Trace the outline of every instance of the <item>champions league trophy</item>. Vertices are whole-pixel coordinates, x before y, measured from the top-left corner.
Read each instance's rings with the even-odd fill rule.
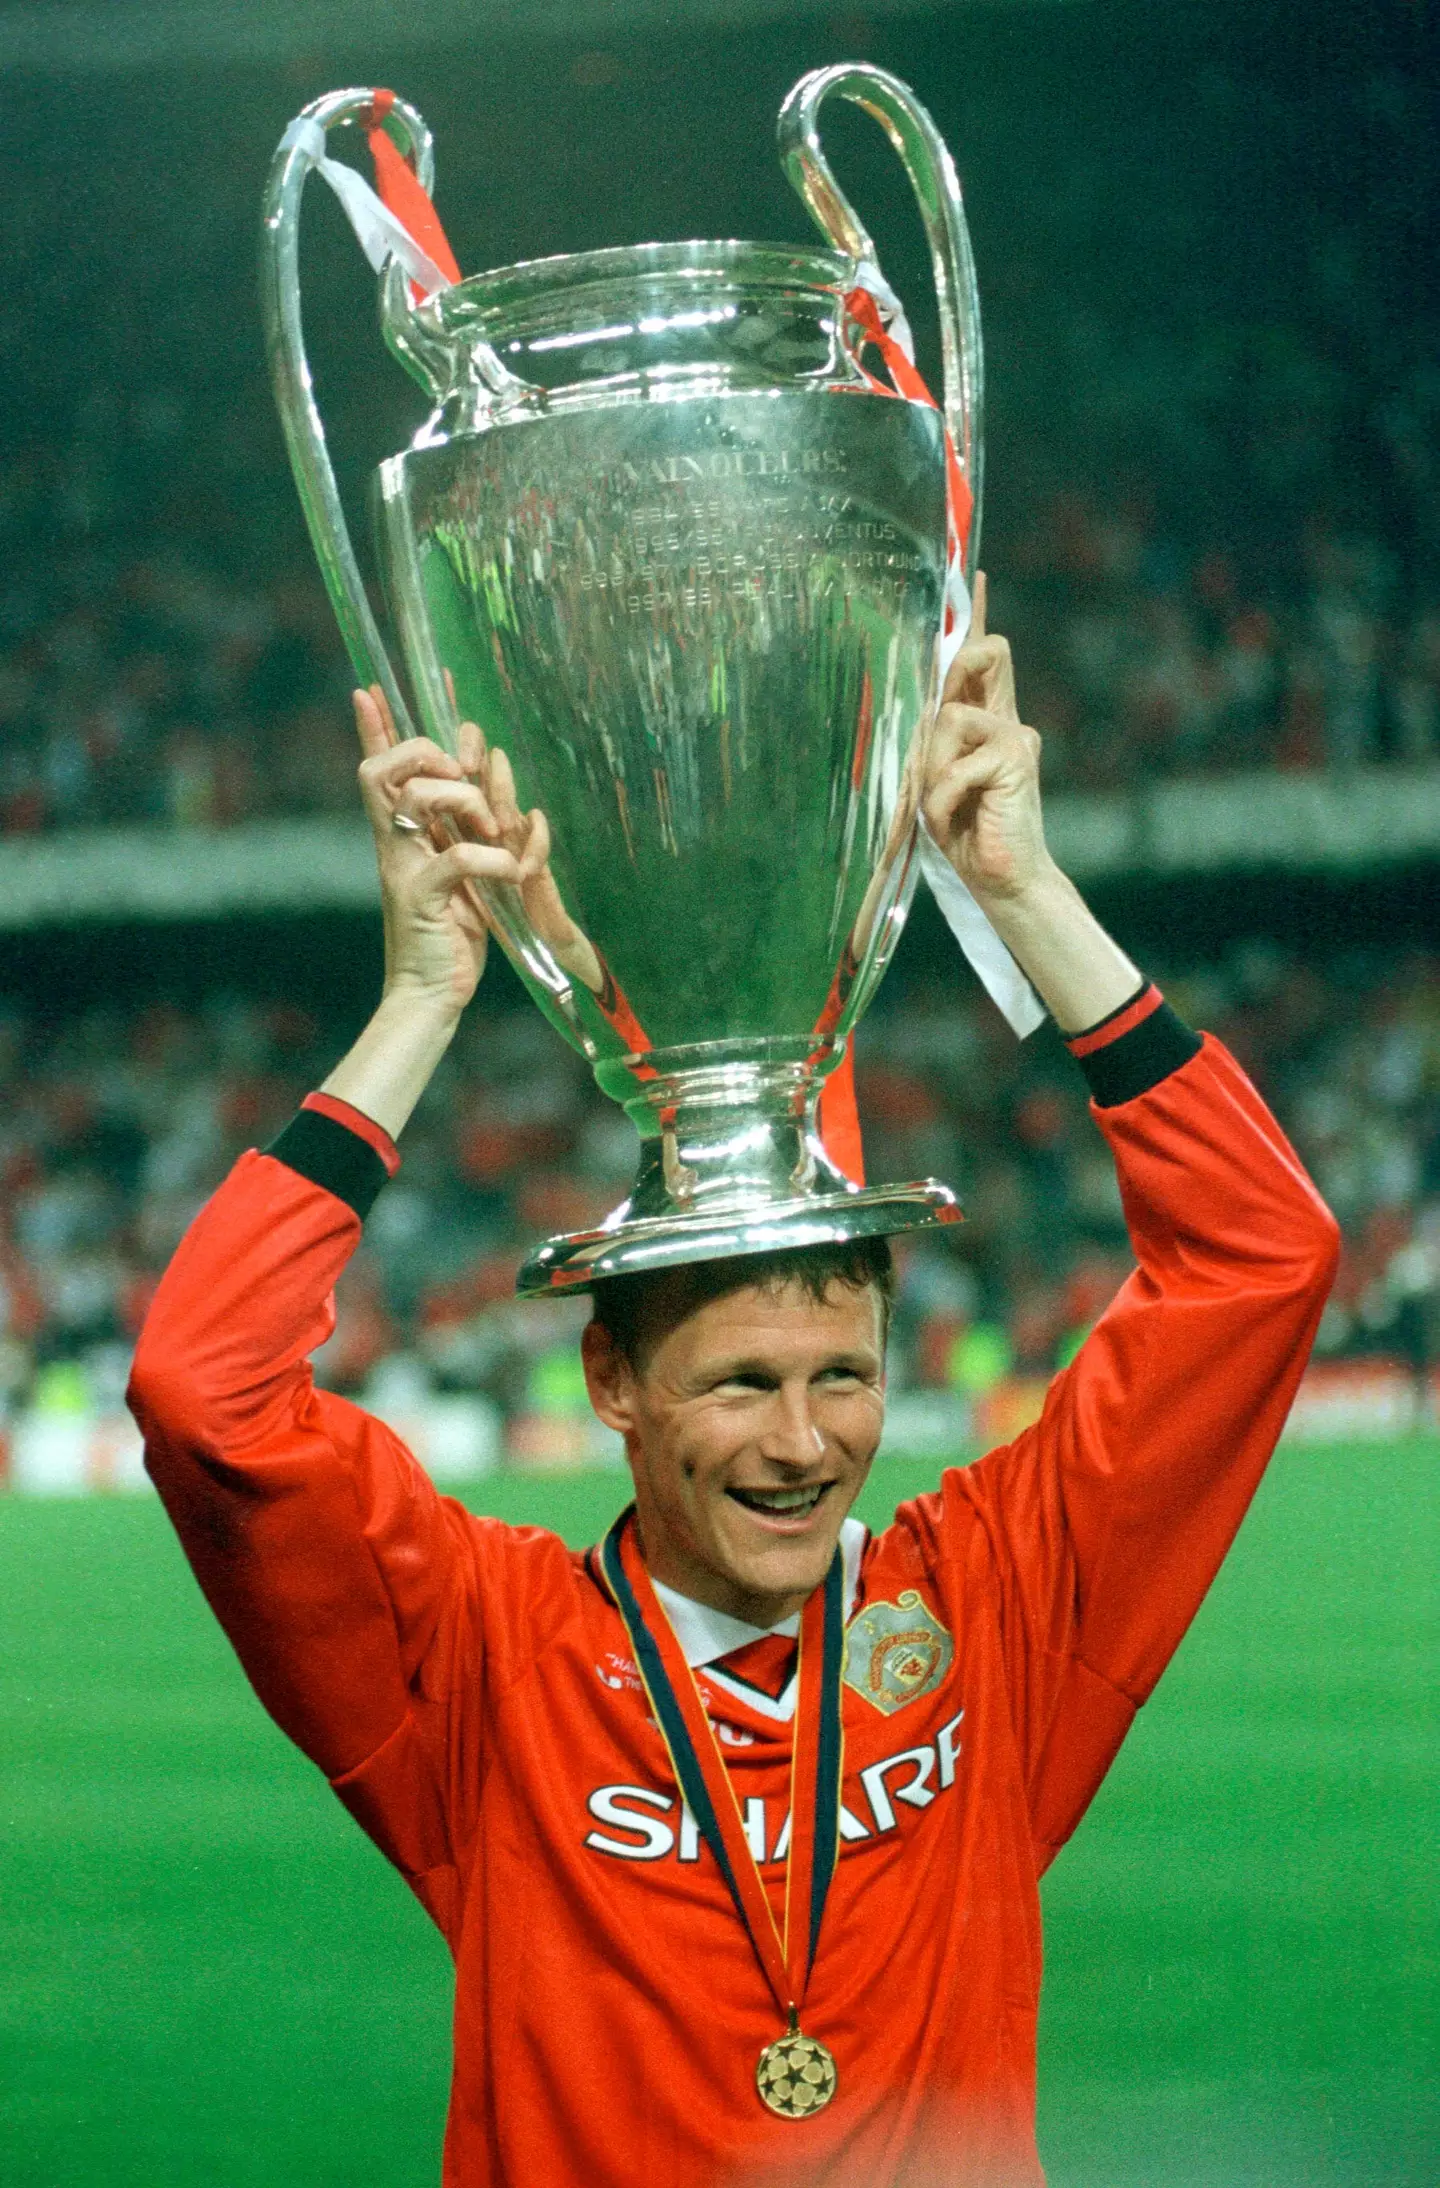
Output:
[[[935,706],[947,583],[973,565],[978,520],[959,558],[947,515],[947,425],[951,495],[979,500],[981,367],[977,292],[956,173],[931,120],[906,87],[878,69],[846,65],[809,74],[789,95],[778,123],[785,169],[833,249],[722,242],[651,244],[527,262],[421,292],[411,263],[378,250],[383,334],[435,407],[408,449],[379,465],[373,501],[387,593],[415,705],[407,706],[373,618],[337,494],[303,345],[297,263],[301,192],[317,165],[338,190],[366,190],[355,170],[325,158],[325,134],[347,123],[385,129],[429,194],[433,141],[413,108],[367,89],[321,97],[285,133],[270,177],[264,234],[263,295],[277,397],[303,507],[358,681],[383,685],[401,737],[421,731],[453,753],[465,719],[510,757],[520,802],[549,818],[552,887],[482,891],[484,915],[533,998],[640,1129],[643,1156],[633,1193],[596,1231],[550,1239],[520,1272],[522,1294],[565,1292],[625,1271],[943,1225],[959,1217],[952,1193],[934,1181],[861,1190],[830,1161],[817,1128],[817,1099],[894,951],[915,885],[920,764]],[[915,187],[932,254],[943,336],[944,405],[887,388],[862,363],[867,342],[886,342],[875,299],[892,305],[870,240],[825,163],[816,118],[832,92],[861,105],[884,126]]]

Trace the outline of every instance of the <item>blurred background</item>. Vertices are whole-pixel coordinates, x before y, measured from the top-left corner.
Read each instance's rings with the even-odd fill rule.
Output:
[[[373,878],[355,793],[346,665],[306,542],[263,371],[253,281],[257,193],[284,118],[317,88],[384,60],[437,129],[440,205],[463,265],[691,232],[803,237],[806,222],[772,155],[774,108],[802,66],[839,54],[873,55],[918,84],[960,159],[981,269],[991,386],[986,536],[993,624],[1014,638],[1025,717],[1041,729],[1056,851],[1182,1008],[1229,1040],[1280,1112],[1346,1227],[1348,1261],[1319,1350],[1364,1372],[1320,1381],[1339,1420],[1351,1384],[1400,1420],[1431,1415],[1440,1299],[1440,995],[1431,881],[1440,855],[1440,386],[1434,212],[1440,140],[1421,8],[1153,10],[1077,4],[734,15],[598,8],[492,21],[483,56],[443,5],[407,51],[362,8],[0,8],[0,65],[10,64],[8,279],[0,326],[9,422],[0,477],[0,913],[10,941],[0,991],[0,1408],[18,1481],[78,1464],[77,1414],[113,1422],[137,1319],[186,1221],[242,1148],[272,1135],[358,1027],[376,992]],[[322,1372],[336,1387],[449,1422],[456,1455],[545,1464],[593,1456],[564,1309],[521,1310],[508,1297],[522,1245],[613,1206],[632,1174],[633,1137],[499,966],[428,1104],[348,1283]],[[1052,1040],[1010,1041],[923,901],[901,962],[861,1034],[861,1100],[874,1179],[938,1174],[959,1186],[970,1218],[952,1246],[908,1253],[895,1367],[906,1447],[1030,1406],[1127,1266],[1118,1202],[1074,1074]],[[334,204],[311,192],[307,305],[322,403],[358,523],[368,469],[415,428],[418,398],[379,344],[369,275]],[[934,353],[919,227],[880,133],[851,111],[834,116],[836,154]]]
[[[265,1144],[363,1023],[377,993],[379,954],[369,839],[358,814],[345,664],[286,468],[263,363],[253,269],[260,193],[276,139],[318,92],[351,80],[392,84],[437,133],[438,205],[464,270],[550,253],[689,234],[796,238],[808,222],[779,174],[773,116],[804,68],[869,57],[908,79],[956,154],[979,263],[990,377],[984,560],[993,625],[1015,642],[1021,711],[1043,734],[1056,853],[1187,1017],[1225,1037],[1273,1104],[1345,1227],[1345,1263],[1290,1430],[1279,1501],[1224,1581],[1147,1722],[1180,1711],[1146,1750],[1138,1733],[1086,1842],[1090,1887],[1057,1880],[1051,1910],[1069,1950],[1048,2008],[1048,2143],[1058,2183],[1436,2182],[1433,1925],[1415,1897],[1417,1769],[1432,1757],[1437,1366],[1440,1365],[1440,293],[1435,12],[1426,0],[98,0],[0,6],[6,280],[0,297],[0,1682],[9,1660],[18,1785],[0,1870],[0,2122],[26,2187],[106,2180],[431,2179],[442,2091],[443,1977],[364,1849],[330,1838],[295,1791],[312,1886],[290,1884],[269,1987],[236,2028],[235,1973],[255,1936],[193,1806],[181,1837],[217,1905],[230,1905],[207,1998],[239,2057],[273,2031],[250,2078],[210,2085],[205,2132],[164,2105],[167,2013],[193,2031],[207,1947],[173,1980],[174,1909],[145,1885],[125,1931],[113,1892],[117,1814],[130,1878],[167,1866],[151,1801],[219,1774],[236,1831],[270,1893],[277,1847],[295,1845],[281,1756],[185,1594],[122,1412],[128,1357],[148,1296],[191,1215],[246,1146]],[[342,1285],[336,1334],[317,1363],[402,1428],[437,1475],[462,1495],[585,1538],[623,1495],[617,1453],[585,1415],[570,1308],[511,1296],[522,1250],[622,1196],[635,1158],[630,1128],[496,962]],[[872,1181],[938,1174],[959,1190],[965,1225],[904,1255],[881,1502],[1013,1431],[1130,1266],[1114,1179],[1073,1067],[1050,1030],[1016,1044],[923,899],[859,1042],[859,1096]],[[332,450],[358,524],[369,470],[419,423],[418,397],[381,347],[372,282],[339,212],[313,190],[307,202],[307,324]],[[1196,1842],[1197,1863],[1230,1851],[1234,1895],[1198,1899],[1194,1961],[1176,1951],[1153,2009],[1154,1937],[1109,1964],[1115,1903],[1174,1892],[1174,1843],[1154,1840],[1166,1801],[1193,1818],[1219,1783],[1237,1788],[1230,1827]],[[923,367],[939,376],[920,226],[878,131],[837,113],[831,153],[917,323]],[[1343,1729],[1323,1766],[1263,1735],[1256,1606],[1268,1601],[1297,1684]],[[345,1958],[320,1878],[343,1872],[355,1935],[375,1947]],[[334,1980],[302,2005],[294,1993],[296,1924]],[[97,1762],[107,1722],[131,1724],[124,1798]],[[1303,1870],[1300,1928],[1268,1928],[1258,1908]],[[1348,1942],[1315,1999],[1314,1934],[1338,1921]],[[1250,1698],[1247,1757],[1213,1744],[1242,1692]],[[127,1712],[142,1688],[170,1729],[140,1736]],[[1292,1982],[1257,2033],[1255,1982]],[[1267,1768],[1277,1838],[1250,1832]],[[1121,2132],[1122,2051],[1144,2084]],[[371,2016],[361,2072],[344,2006]],[[68,1904],[73,1919],[30,1932],[34,1907]]]

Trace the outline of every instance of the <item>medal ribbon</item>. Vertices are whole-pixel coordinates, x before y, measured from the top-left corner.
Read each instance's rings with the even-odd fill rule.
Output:
[[[734,1786],[695,1681],[655,1592],[636,1541],[632,1507],[616,1521],[600,1550],[600,1568],[629,1634],[635,1659],[672,1765],[678,1787],[721,1872],[780,2011],[794,2029],[818,1946],[822,1917],[838,1854],[843,1756],[841,1698],[844,1640],[844,1563],[838,1547],[824,1582],[808,1599],[801,1614],[797,1698],[790,1789],[791,1832],[787,1864],[783,1937],[775,1918],[743,1822]]]

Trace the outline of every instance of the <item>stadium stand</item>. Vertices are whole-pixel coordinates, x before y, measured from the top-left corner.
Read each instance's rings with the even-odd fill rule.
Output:
[[[892,62],[917,72],[960,154],[977,231],[991,361],[989,561],[995,624],[1015,636],[1029,713],[1048,737],[1048,780],[1059,791],[1272,767],[1301,772],[1440,763],[1440,407],[1425,227],[1434,135],[1424,83],[1398,71],[1382,40],[1307,84],[1305,95],[1243,54],[1164,85],[1178,149],[1122,151],[1105,125],[1107,96],[1144,97],[1141,85],[1039,70],[1025,82],[1027,159],[1015,162],[1001,111],[958,107],[942,49],[995,33],[941,23],[893,34]],[[6,217],[14,291],[29,303],[0,334],[21,427],[0,478],[0,834],[141,821],[218,830],[248,819],[351,809],[344,668],[290,492],[262,369],[249,266],[261,175],[291,93],[271,80],[201,81],[166,112],[171,168],[205,178],[200,192],[154,189],[147,100],[78,83],[32,85]],[[658,97],[683,129],[686,99],[642,52],[582,55],[553,83],[533,52],[512,54],[510,112],[527,126],[437,93],[442,201],[466,265],[679,229],[802,232],[768,160],[772,77],[789,80],[781,33],[755,43],[756,81],[704,122],[733,179],[692,206],[644,117]],[[413,393],[379,349],[352,240],[317,214],[314,325],[340,469],[356,500],[368,465],[416,423]],[[579,134],[599,148],[608,116],[635,137],[635,157],[561,186]],[[1251,213],[1278,159],[1292,176],[1283,241]],[[896,282],[918,307],[928,284],[912,233],[901,231],[887,253]],[[88,250],[57,273],[55,234],[83,226]],[[894,174],[861,164],[871,198],[894,201]],[[1223,178],[1186,148],[1223,140]],[[417,94],[435,66],[416,60]]]
[[[1149,525],[1142,510],[1119,516],[1065,494],[1046,511],[1028,567],[997,579],[993,620],[1014,633],[1032,714],[1048,741],[1047,771],[1056,788],[1103,789],[1135,780],[1270,767],[1299,771],[1440,761],[1440,596],[1407,603],[1388,544],[1310,526],[1302,581],[1288,591],[1251,582],[1222,550],[1196,553]],[[73,598],[60,587],[12,590],[0,605],[6,641],[0,660],[0,833],[11,835],[136,821],[215,830],[264,816],[353,811],[353,762],[344,702],[347,680],[319,583],[303,565],[261,587],[207,566],[197,543],[179,535],[105,569],[87,564]],[[74,480],[40,476],[12,482],[4,555],[13,569],[32,567]]]
[[[155,1281],[192,1213],[244,1147],[267,1142],[334,1058],[340,1034],[309,1011],[227,994],[190,1009],[163,1004],[91,1009],[57,1021],[0,1020],[0,1405],[8,1415],[117,1413],[134,1335]],[[585,1419],[573,1337],[582,1302],[519,1304],[511,1291],[521,1251],[540,1233],[589,1223],[621,1197],[634,1170],[635,1134],[534,1011],[480,1005],[406,1139],[403,1173],[381,1199],[337,1298],[337,1327],[317,1366],[330,1386],[408,1414],[456,1397],[484,1400],[480,1410],[447,1416],[475,1447],[453,1464],[570,1462],[604,1452]],[[957,1008],[952,977],[879,1005],[861,1032],[859,1087],[873,1177],[942,1176],[959,1186],[968,1217],[953,1246],[913,1245],[904,1253],[893,1365],[905,1440],[985,1435],[1033,1408],[1045,1378],[1077,1345],[1130,1266],[1114,1177],[1072,1066],[1047,1035],[1021,1047],[982,999]],[[1214,969],[1169,983],[1178,1006],[1225,1037],[1275,1105],[1346,1229],[1345,1264],[1321,1333],[1318,1357],[1394,1363],[1426,1391],[1440,1355],[1440,961],[1420,955],[1316,967],[1252,943]]]

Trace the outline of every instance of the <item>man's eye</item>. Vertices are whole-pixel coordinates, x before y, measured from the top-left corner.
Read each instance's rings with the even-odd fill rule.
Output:
[[[772,1383],[759,1374],[742,1372],[725,1377],[716,1387],[720,1389],[739,1390],[750,1392],[766,1392],[774,1387]]]

